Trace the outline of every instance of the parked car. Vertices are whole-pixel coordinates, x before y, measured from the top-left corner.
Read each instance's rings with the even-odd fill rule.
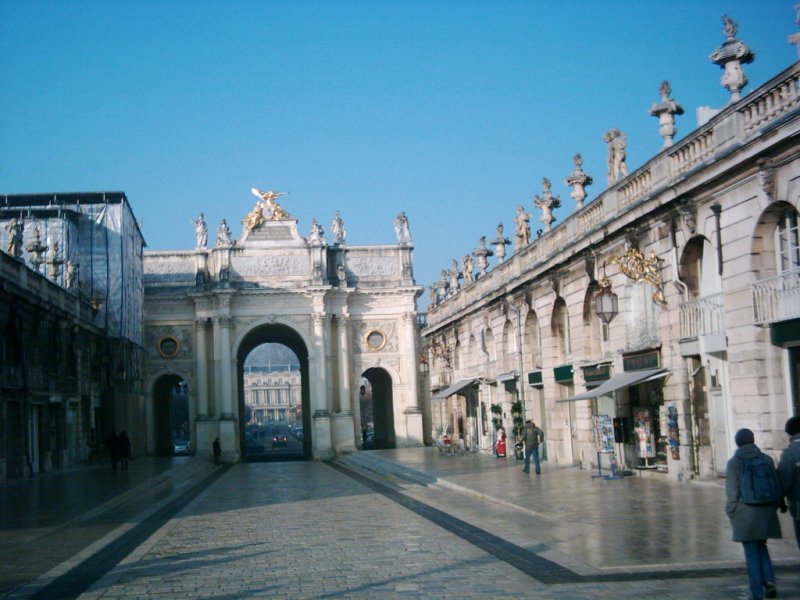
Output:
[[[186,455],[190,454],[191,450],[191,444],[189,440],[175,438],[173,441],[173,451],[174,455]]]
[[[282,434],[273,435],[272,442],[272,448],[283,447],[287,447],[288,443],[287,435]]]

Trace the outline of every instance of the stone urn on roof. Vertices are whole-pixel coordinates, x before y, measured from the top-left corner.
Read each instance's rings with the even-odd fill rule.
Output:
[[[755,58],[754,52],[744,43],[735,38],[738,28],[737,24],[726,14],[723,18],[723,30],[726,36],[726,41],[710,55],[710,60],[721,67],[725,71],[721,79],[721,83],[731,94],[730,102],[736,102],[741,98],[740,91],[747,85],[748,80],[742,68],[743,64],[751,63]]]

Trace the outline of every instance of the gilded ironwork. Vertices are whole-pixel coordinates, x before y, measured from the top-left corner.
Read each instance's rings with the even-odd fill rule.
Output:
[[[622,256],[614,256],[607,260],[608,264],[616,264],[622,272],[629,278],[637,282],[644,282],[653,285],[656,289],[652,297],[654,302],[661,306],[667,306],[662,287],[663,286],[659,267],[659,259],[653,251],[648,259],[636,248],[629,248]]]
[[[444,337],[437,339],[434,336],[428,343],[427,348],[422,348],[429,350],[434,358],[441,359],[443,362],[446,369],[451,369],[451,348]]]

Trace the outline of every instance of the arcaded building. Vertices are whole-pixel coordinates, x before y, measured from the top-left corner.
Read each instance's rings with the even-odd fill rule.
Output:
[[[624,132],[613,129],[606,134],[608,165],[604,192],[588,200],[589,174],[583,172],[580,154],[560,174],[572,196],[570,214],[556,225],[552,212],[562,201],[546,178],[533,206],[516,209],[513,256],[501,230],[492,242],[485,239],[434,287],[425,330],[434,433],[460,434],[472,449],[490,451],[499,425],[512,435],[517,424],[531,418],[545,430],[547,460],[562,464],[661,472],[678,479],[724,473],[737,428],[751,427],[761,448],[775,453],[785,445],[784,422],[800,412],[800,238],[797,231],[800,193],[800,62],[744,94],[743,66],[754,58],[748,46],[736,38],[736,24],[726,19],[724,41],[710,59],[724,69],[723,85],[731,92],[731,102],[719,111],[703,111],[699,127],[674,144],[675,116],[683,112],[665,81],[649,113],[657,119],[665,145],[639,168],[627,172]],[[539,235],[530,236],[530,220],[542,223]]]

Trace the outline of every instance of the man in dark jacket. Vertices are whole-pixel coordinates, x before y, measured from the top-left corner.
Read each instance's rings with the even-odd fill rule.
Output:
[[[733,533],[733,541],[739,542],[743,545],[752,600],[777,597],[774,574],[767,546],[767,539],[782,537],[777,515],[778,501],[767,504],[748,504],[742,500],[742,474],[745,461],[761,457],[767,459],[774,470],[774,462],[771,457],[762,453],[755,444],[753,431],[741,428],[736,434],[735,441],[738,447],[734,455],[727,463],[726,476],[726,513],[731,522]]]
[[[789,446],[783,450],[779,460],[778,471],[779,477],[793,521],[797,544],[800,549],[800,416],[794,416],[787,420],[784,431],[790,436]]]
[[[530,459],[532,455],[534,460],[535,474],[541,474],[539,454],[538,450],[540,445],[544,440],[544,432],[539,428],[531,420],[527,420],[523,438],[525,445],[524,466],[523,471],[529,474],[530,466]]]

